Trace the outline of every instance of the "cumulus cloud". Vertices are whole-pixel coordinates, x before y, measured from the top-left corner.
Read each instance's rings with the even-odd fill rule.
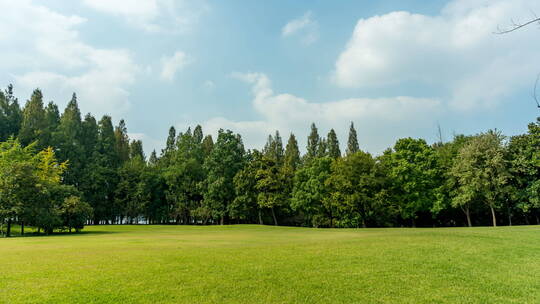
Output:
[[[315,122],[319,128],[320,135],[325,136],[330,128],[334,128],[340,136],[341,142],[345,144],[349,125],[352,120],[357,127],[362,148],[375,152],[380,152],[387,147],[391,146],[396,139],[401,137],[425,134],[429,135],[442,108],[441,104],[437,99],[408,97],[404,96],[385,98],[354,98],[325,102],[311,102],[303,98],[290,94],[275,94],[272,88],[270,79],[263,73],[233,73],[233,77],[250,84],[253,96],[252,105],[254,109],[259,115],[261,119],[248,121],[236,121],[221,117],[212,118],[203,124],[206,130],[215,134],[219,128],[226,128],[242,134],[247,148],[262,148],[267,135],[279,130],[283,137],[287,137],[290,131],[294,133],[304,147],[310,123]]]
[[[8,82],[14,81],[18,95],[29,95],[32,89],[39,87],[43,90],[47,99],[52,98],[61,105],[67,103],[73,91],[78,93],[82,111],[91,111],[97,113],[122,113],[129,108],[129,87],[134,81],[139,68],[133,61],[129,51],[122,49],[110,49],[96,48],[85,43],[80,37],[77,27],[85,22],[85,19],[78,16],[67,16],[27,0],[14,1],[0,0],[0,7],[9,8],[4,10],[0,32],[0,47],[2,51],[0,58],[0,68],[13,74],[2,80]]]
[[[538,30],[533,27],[523,29],[510,35],[497,35],[493,34],[497,27],[506,25],[512,20],[526,20],[531,18],[531,10],[540,12],[540,2],[532,0],[507,1],[503,0],[454,0],[445,6],[438,16],[430,16],[401,11],[359,20],[347,45],[335,64],[334,79],[339,86],[352,88],[401,86],[409,84],[420,85],[424,88],[433,89],[444,93],[454,108],[465,109],[493,106],[516,90],[530,85],[540,65]]]
[[[298,18],[292,20],[287,23],[282,29],[282,36],[285,37],[296,36],[300,36],[303,43],[308,44],[315,42],[318,38],[318,25],[316,21],[312,17],[312,12],[308,11],[302,16]]]
[[[100,0],[84,0],[83,3],[87,6],[100,12],[123,18],[129,25],[143,30],[149,32],[161,32],[165,31],[184,32],[190,29],[191,25],[196,22],[201,14],[207,10],[207,5],[203,2],[182,1],[172,0],[124,0],[120,1]]]
[[[164,56],[161,60],[161,79],[168,81],[172,81],[176,73],[181,69],[186,66],[189,62],[186,54],[180,51],[178,51],[170,57]]]

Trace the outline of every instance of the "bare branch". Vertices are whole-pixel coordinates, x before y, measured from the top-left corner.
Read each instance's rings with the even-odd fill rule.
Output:
[[[496,34],[504,34],[512,32],[526,26],[535,23],[539,23],[540,25],[540,18],[536,17],[536,15],[535,14],[535,18],[527,22],[523,23],[517,23],[512,20],[511,21],[511,28],[509,29],[503,30],[498,27],[496,32],[493,33]]]
[[[536,103],[538,108],[540,108],[540,104],[539,99],[537,93],[537,91],[538,83],[540,79],[540,72],[537,76],[534,87],[533,92],[533,97]]]

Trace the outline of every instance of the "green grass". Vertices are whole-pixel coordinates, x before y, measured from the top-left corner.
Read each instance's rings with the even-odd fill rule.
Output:
[[[83,234],[0,239],[0,303],[326,303],[540,303],[540,227],[401,229],[312,229],[247,225],[243,226],[99,226],[87,227]]]

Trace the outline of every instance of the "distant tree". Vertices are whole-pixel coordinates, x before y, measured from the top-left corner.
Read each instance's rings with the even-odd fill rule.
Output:
[[[123,119],[119,121],[119,125],[115,128],[114,132],[115,138],[115,149],[119,160],[121,164],[129,160],[130,156],[130,150],[129,137],[127,132],[127,128],[124,120]]]
[[[373,222],[379,208],[377,197],[382,185],[382,180],[377,174],[375,166],[375,161],[369,153],[359,151],[342,158],[338,159],[331,165],[332,173],[326,183],[331,192],[328,205],[333,205],[340,214],[340,220],[349,222],[355,226],[367,227],[369,221]]]
[[[130,159],[139,158],[144,161],[146,158],[146,157],[143,150],[143,144],[141,140],[132,140],[130,144]]]
[[[305,220],[307,225],[312,225],[316,227],[321,226],[332,226],[335,215],[329,205],[325,205],[329,196],[328,188],[325,184],[331,173],[331,167],[332,159],[328,157],[322,158],[315,158],[305,166],[299,169],[296,173],[294,179],[294,187],[292,193],[291,204],[291,208],[296,211],[301,213]]]
[[[164,150],[162,150],[162,156],[165,155],[170,152],[174,151],[176,147],[176,129],[172,125],[169,129],[168,137],[167,138],[166,142],[166,146]]]
[[[76,94],[74,93],[71,100],[66,107],[62,115],[57,129],[54,135],[54,140],[56,147],[56,153],[60,161],[68,161],[70,165],[65,175],[66,183],[73,185],[79,188],[79,184],[82,178],[85,154],[83,143],[83,127],[81,119],[81,114],[78,106]]]
[[[55,133],[60,123],[60,117],[59,110],[56,104],[50,101],[45,109],[46,130],[44,130],[43,139],[47,146],[52,146],[57,148],[58,144],[55,137]]]
[[[322,157],[328,156],[328,146],[327,139],[323,138],[321,138],[319,142],[319,145],[317,151],[317,157],[321,158]]]
[[[278,223],[275,210],[287,202],[286,184],[280,166],[275,160],[264,155],[260,161],[260,166],[257,170],[255,175],[256,183],[255,188],[258,192],[257,199],[258,206],[262,209],[270,209],[274,223],[277,227]]]
[[[213,149],[214,145],[213,140],[211,135],[206,135],[208,136],[205,136],[202,142],[202,148],[203,154],[205,158],[209,156],[211,153]]]
[[[434,150],[422,139],[403,138],[397,141],[394,147],[394,151],[391,155],[391,169],[389,174],[393,182],[393,192],[395,199],[399,202],[400,213],[403,219],[411,219],[413,227],[416,226],[416,218],[419,212],[427,212],[432,210],[435,193],[435,189],[437,185],[435,181],[438,174]]]
[[[194,130],[193,133],[193,138],[196,144],[201,144],[203,139],[203,134],[202,127],[199,125],[197,125]]]
[[[286,167],[290,168],[293,172],[297,169],[300,164],[300,160],[301,160],[297,141],[294,135],[294,134],[291,133],[288,140],[285,151],[284,156],[284,161],[285,167]]]
[[[502,144],[503,138],[499,132],[490,131],[476,136],[460,150],[451,172],[458,184],[458,190],[453,199],[453,205],[465,208],[474,201],[482,201],[491,210],[492,222],[493,226],[496,226],[496,216],[495,211],[499,206],[500,198],[506,194],[508,190],[509,174],[504,152],[504,148]]]
[[[307,142],[307,151],[306,158],[308,159],[312,159],[316,157],[317,157],[321,140],[316,126],[313,122],[311,125],[311,131],[308,137]]]
[[[235,193],[233,179],[237,172],[242,169],[244,157],[244,149],[240,135],[233,134],[230,130],[225,131],[221,129],[218,134],[218,137],[212,151],[205,161],[204,168],[207,173],[204,201],[205,205],[212,213],[213,218],[218,219],[221,224],[225,224],[228,216],[227,212],[229,206],[235,198]]]
[[[13,92],[13,86],[9,84],[7,88],[4,92],[0,91],[0,141],[6,141],[9,137],[18,135],[20,130],[23,116],[22,111],[18,103],[18,99],[14,97]]]
[[[280,137],[279,131],[276,131],[275,136],[269,135],[267,141],[263,150],[263,154],[264,154],[266,158],[273,160],[276,164],[280,165],[283,163],[284,153],[283,145],[281,135]]]
[[[61,207],[60,211],[60,215],[62,219],[63,226],[67,227],[71,234],[73,228],[78,232],[84,227],[84,225],[88,219],[92,218],[93,209],[91,207],[88,203],[81,201],[80,197],[76,196],[68,196],[64,201]]]
[[[229,212],[232,219],[236,219],[246,221],[252,220],[256,214],[257,216],[258,224],[263,224],[261,209],[258,204],[257,178],[256,176],[257,172],[261,166],[262,155],[259,151],[256,150],[247,152],[245,159],[246,164],[234,177],[233,181],[235,189],[235,197],[232,203],[229,207]]]
[[[46,128],[46,120],[45,111],[43,103],[43,96],[40,90],[36,89],[26,104],[23,111],[23,118],[19,135],[19,138],[22,145],[26,146],[37,140],[36,149],[40,150],[46,146],[44,131]]]
[[[540,119],[535,123],[529,124],[527,133],[521,135],[513,136],[510,140],[508,147],[509,169],[511,176],[510,182],[512,193],[512,200],[516,202],[516,207],[524,213],[528,222],[527,216],[536,210],[540,209]]]
[[[339,140],[338,142],[337,136],[334,130],[335,129],[331,129],[328,134],[327,137],[327,150],[328,156],[329,156],[334,159],[341,157],[341,153],[339,145]]]
[[[354,127],[354,125],[352,121],[351,123],[349,133],[347,148],[346,153],[348,155],[356,153],[358,150],[359,152],[359,146],[357,137],[357,133]]]

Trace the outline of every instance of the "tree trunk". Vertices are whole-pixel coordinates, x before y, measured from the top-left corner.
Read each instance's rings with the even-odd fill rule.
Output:
[[[412,228],[416,228],[416,221],[414,217],[414,216],[411,218],[412,222]]]
[[[21,236],[24,236],[24,221],[21,221]]]
[[[362,228],[367,228],[366,222],[365,219],[362,219]]]
[[[11,218],[9,218],[7,222],[7,226],[6,237],[10,237],[11,235]]]
[[[464,208],[463,209],[463,210],[466,216],[467,222],[468,227],[472,227],[472,224],[470,216],[470,210],[468,206]]]
[[[220,225],[224,225],[224,216],[222,216],[220,220]]]
[[[509,226],[512,226],[512,214],[510,210],[510,208],[508,208],[508,216]]]
[[[272,206],[271,210],[274,222],[274,225],[277,226],[278,224],[275,214],[274,209]]]
[[[72,231],[72,227],[70,225],[69,230],[70,235]]]
[[[496,221],[496,217],[494,209],[491,204],[490,207],[492,218],[493,227],[496,227],[497,226]]]
[[[262,211],[260,208],[258,211],[259,224],[262,225],[264,224],[262,218]]]

